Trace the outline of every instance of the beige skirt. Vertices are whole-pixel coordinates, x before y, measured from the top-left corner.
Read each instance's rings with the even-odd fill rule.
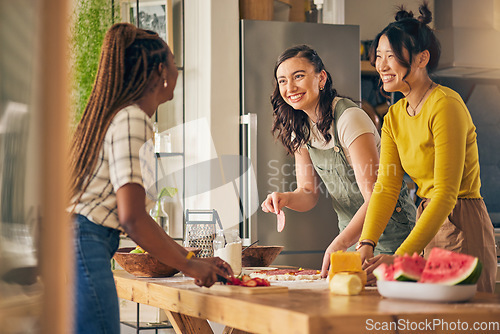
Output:
[[[494,229],[483,200],[481,199],[458,199],[454,208],[430,243],[424,248],[424,257],[427,258],[432,248],[437,247],[478,257],[483,265],[482,273],[478,282],[478,291],[489,292],[494,292],[497,268],[497,258],[495,241],[494,236]],[[429,205],[431,199],[423,199],[418,208],[417,213],[417,222],[424,209]]]

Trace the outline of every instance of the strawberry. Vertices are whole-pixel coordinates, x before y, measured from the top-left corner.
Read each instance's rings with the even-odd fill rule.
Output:
[[[246,280],[248,281],[244,282],[244,286],[251,287],[256,287],[257,285],[257,281],[254,279],[249,279],[251,280]]]

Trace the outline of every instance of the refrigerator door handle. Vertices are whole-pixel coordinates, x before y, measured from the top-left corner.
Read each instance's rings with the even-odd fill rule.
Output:
[[[241,170],[241,175],[243,175],[243,181],[241,185],[242,200],[243,204],[242,237],[243,246],[247,246],[257,239],[257,214],[253,212],[254,207],[253,203],[258,203],[258,194],[256,180],[254,174],[253,167],[257,166],[257,114],[251,113],[240,115],[240,123],[242,126],[242,154],[243,156]]]

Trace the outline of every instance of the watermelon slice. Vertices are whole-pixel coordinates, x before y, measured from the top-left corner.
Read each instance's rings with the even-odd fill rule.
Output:
[[[406,254],[403,256],[398,256],[394,258],[394,263],[389,265],[384,263],[378,266],[373,272],[378,280],[393,281],[418,281],[421,275],[426,264],[426,260],[422,257],[415,253],[411,256]]]
[[[421,283],[431,283],[447,285],[468,284],[475,284],[479,278],[482,270],[482,264],[476,257],[465,254],[458,253],[438,248],[433,248],[430,254],[420,280]]]
[[[410,257],[407,253],[403,256],[399,256],[395,258],[393,266],[394,268],[394,280],[403,281],[418,281],[420,278],[426,264],[426,260],[422,257],[415,253]]]
[[[391,265],[385,264],[387,263],[383,263],[376,267],[373,271],[373,273],[377,279],[377,280],[384,281],[394,281],[394,267],[391,263]]]

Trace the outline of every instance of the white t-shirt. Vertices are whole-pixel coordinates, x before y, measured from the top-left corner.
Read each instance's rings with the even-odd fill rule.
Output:
[[[315,123],[309,120],[310,122],[311,135],[310,140],[311,146],[317,149],[325,150],[330,149],[339,144],[342,148],[348,162],[352,165],[350,155],[348,149],[355,139],[361,135],[367,133],[371,133],[374,135],[378,153],[380,154],[380,136],[373,122],[363,109],[356,107],[352,107],[345,110],[338,120],[337,125],[337,131],[340,143],[335,143],[335,138],[332,126],[329,132],[333,138],[326,144],[322,134],[318,130]]]

